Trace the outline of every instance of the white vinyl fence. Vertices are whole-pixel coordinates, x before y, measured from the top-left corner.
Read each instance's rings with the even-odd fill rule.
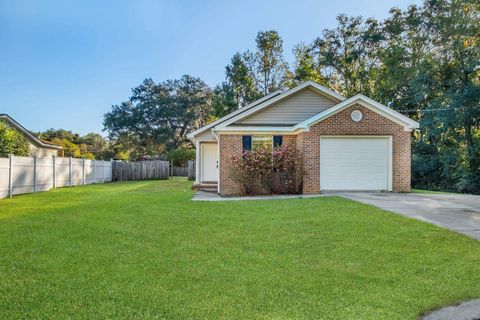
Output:
[[[0,198],[10,197],[14,195],[42,191],[46,191],[52,188],[68,186],[74,186],[87,184],[108,182],[112,181],[112,162],[108,161],[80,159],[75,158],[55,157],[44,158],[30,157],[11,156],[8,158],[0,158]]]

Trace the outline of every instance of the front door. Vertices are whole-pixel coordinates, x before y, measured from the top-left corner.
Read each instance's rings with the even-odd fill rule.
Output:
[[[218,145],[215,143],[201,143],[201,182],[218,182]]]

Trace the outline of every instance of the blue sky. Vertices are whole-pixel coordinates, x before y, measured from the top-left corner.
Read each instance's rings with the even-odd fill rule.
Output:
[[[284,47],[287,59],[291,61],[291,50],[298,42],[311,42],[323,29],[335,26],[335,17],[341,13],[381,19],[387,16],[390,8],[394,6],[404,8],[413,3],[419,4],[420,0],[349,0],[327,1],[323,0],[283,1],[268,0],[224,1],[151,1],[147,0],[115,1],[47,1],[0,0],[0,113],[8,113],[31,131],[44,130],[50,128],[63,128],[84,134],[92,131],[101,133],[103,114],[109,111],[112,104],[117,104],[128,98],[131,88],[139,84],[144,78],[151,77],[156,81],[177,78],[184,74],[198,76],[212,86],[224,79],[224,68],[235,52],[253,48],[255,36],[259,30],[277,30],[284,39]]]

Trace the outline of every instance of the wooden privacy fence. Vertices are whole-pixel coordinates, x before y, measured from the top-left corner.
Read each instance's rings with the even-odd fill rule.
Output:
[[[42,191],[46,191],[52,188],[68,186],[75,186],[87,184],[109,182],[112,180],[112,163],[109,161],[59,157],[54,156],[46,158],[28,157],[14,156],[12,155],[8,158],[0,158],[0,198],[10,197],[14,195],[37,192]]]
[[[188,180],[195,180],[196,176],[196,162],[193,160],[189,160],[188,163]]]
[[[173,169],[173,176],[180,176],[187,177],[188,175],[188,167],[178,167],[174,166]]]
[[[113,162],[113,181],[121,181],[144,180],[152,180],[156,179],[163,180],[169,179],[170,173],[170,162],[162,160],[150,160],[148,161],[126,162]]]

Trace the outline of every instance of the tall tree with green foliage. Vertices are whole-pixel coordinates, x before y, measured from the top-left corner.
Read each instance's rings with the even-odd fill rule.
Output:
[[[312,53],[313,48],[303,43],[301,43],[294,48],[293,51],[295,57],[295,61],[292,74],[290,87],[292,87],[306,81],[310,80],[320,84],[328,86],[329,85],[327,80],[322,74],[318,66]]]
[[[18,156],[28,156],[29,152],[29,145],[27,140],[24,135],[8,125],[2,121],[0,121],[0,157],[8,157],[10,154]]]
[[[441,1],[425,1],[425,15],[428,25],[432,49],[429,53],[428,61],[428,68],[423,68],[428,78],[422,83],[423,93],[431,99],[428,109],[436,109],[441,111],[433,113],[426,112],[422,117],[423,122],[428,124],[421,132],[421,142],[430,144],[438,154],[441,170],[438,179],[440,186],[468,192],[480,192],[480,35],[480,3],[476,1],[439,0]]]
[[[242,53],[236,53],[232,58],[230,64],[226,66],[226,77],[228,82],[234,90],[236,99],[240,107],[244,106],[253,101],[276,90],[284,88],[288,86],[288,82],[291,75],[286,61],[284,57],[283,46],[283,41],[278,32],[272,30],[267,31],[261,31],[257,34],[256,41],[256,50]]]
[[[89,133],[83,136],[68,130],[62,129],[55,129],[51,128],[42,132],[36,132],[35,135],[44,140],[49,141],[55,144],[62,146],[63,148],[64,155],[73,157],[91,159],[99,159],[107,160],[112,159],[112,153],[110,149],[110,141],[97,133]]]
[[[238,108],[238,102],[235,96],[235,92],[232,86],[226,82],[222,82],[222,83],[216,86],[213,91],[212,102],[212,116],[215,118],[220,118],[232,112]]]
[[[378,60],[375,54],[379,48],[382,37],[379,27],[378,21],[374,19],[367,19],[366,21],[360,17],[348,17],[340,14],[337,18],[338,25],[336,28],[324,30],[321,36],[314,41],[314,50],[319,69],[322,69],[325,76],[329,81],[331,87],[340,92],[346,96],[351,96],[360,92],[370,96],[373,89],[375,71],[378,66]]]
[[[258,90],[262,95],[266,95],[274,91],[285,87],[289,71],[287,63],[284,58],[283,41],[277,31],[271,30],[266,31],[261,31],[257,34],[256,41],[256,51],[248,56],[251,57],[247,60],[247,64],[250,64],[256,81]]]
[[[246,59],[247,61],[246,54],[236,53],[232,58],[230,64],[226,66],[226,77],[229,85],[233,90],[238,107],[242,107],[260,97],[260,94],[257,88],[255,83],[255,79],[252,71],[247,64]]]
[[[147,79],[139,86],[132,90],[132,95],[129,100],[113,106],[111,111],[104,115],[104,126],[113,140],[122,137],[126,137],[133,141],[137,156],[159,156],[170,150],[178,147],[187,142],[186,135],[191,131],[206,124],[211,113],[211,90],[202,80],[185,74],[180,79],[165,81],[157,84],[152,79]]]

